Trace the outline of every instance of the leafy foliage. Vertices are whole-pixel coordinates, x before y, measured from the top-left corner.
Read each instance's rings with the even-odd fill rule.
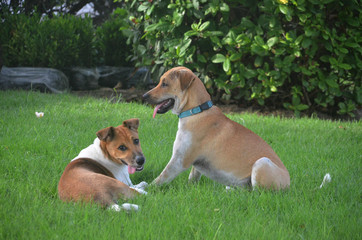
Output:
[[[119,8],[111,15],[109,19],[104,22],[101,26],[97,27],[96,32],[97,57],[97,63],[99,64],[111,66],[131,66],[130,61],[126,59],[130,54],[132,50],[126,50],[130,47],[126,45],[127,38],[123,32],[128,29],[129,25],[124,19],[128,16],[126,10]]]
[[[62,69],[72,67],[91,67],[96,65],[123,66],[130,66],[130,63],[126,59],[131,53],[126,44],[127,37],[119,30],[128,29],[128,23],[124,20],[127,15],[126,10],[119,9],[106,21],[101,26],[95,27],[90,17],[86,16],[82,18],[71,15],[61,15],[50,18],[36,14],[30,16],[23,14],[5,14],[0,30],[0,43],[3,64],[10,67],[24,66],[35,67],[48,67]]]
[[[347,1],[348,2],[329,0],[318,1],[290,0],[237,1],[233,0],[177,0],[171,1],[151,0],[145,1],[127,0],[124,6],[130,14],[130,19],[133,23],[128,33],[129,43],[133,45],[133,58],[138,66],[151,66],[156,79],[166,70],[177,65],[184,65],[199,73],[209,91],[215,96],[227,101],[248,102],[255,102],[261,105],[268,104],[294,110],[297,116],[303,111],[312,112],[316,110],[334,113],[353,115],[353,110],[362,104],[362,91],[361,87],[362,71],[362,37],[360,29],[362,25],[362,10],[357,0]]]
[[[47,16],[42,18],[36,14],[30,17],[23,14],[11,15],[9,14],[2,24],[0,41],[3,55],[4,65],[11,66],[51,67],[60,69],[71,66],[89,66],[94,64],[93,59],[93,29],[92,20],[87,17],[83,19],[71,15],[55,16],[50,19]]]

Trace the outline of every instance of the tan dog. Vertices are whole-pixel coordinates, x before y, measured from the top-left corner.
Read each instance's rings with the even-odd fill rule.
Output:
[[[143,155],[138,136],[139,119],[131,119],[123,122],[123,125],[116,127],[109,127],[96,132],[97,136],[93,144],[82,150],[78,156],[69,163],[60,179],[58,187],[59,198],[64,201],[79,201],[94,202],[117,211],[124,209],[128,210],[132,209],[137,210],[139,206],[130,204],[123,204],[121,208],[116,202],[121,198],[126,199],[131,198],[139,194],[147,194],[144,190],[148,183],[142,182],[134,187],[128,175],[136,172],[134,171],[142,171],[145,160]]]
[[[156,104],[153,116],[159,113],[164,113],[172,109],[173,113],[179,116],[178,130],[174,144],[172,157],[163,171],[153,182],[158,185],[172,181],[179,174],[193,165],[188,181],[198,181],[202,174],[225,185],[261,187],[276,189],[287,188],[290,184],[290,177],[287,170],[277,155],[265,141],[247,128],[227,118],[218,107],[212,105],[211,99],[200,79],[191,71],[184,67],[177,67],[168,71],[162,76],[158,85],[143,96],[145,100],[152,104]]]

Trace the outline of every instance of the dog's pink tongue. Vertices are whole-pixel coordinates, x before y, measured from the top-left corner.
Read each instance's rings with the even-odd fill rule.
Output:
[[[129,174],[134,174],[136,172],[136,168],[129,166],[128,165],[128,170]]]
[[[156,115],[158,110],[162,105],[162,103],[158,105],[157,105],[154,110],[153,114],[153,118],[155,118]]]

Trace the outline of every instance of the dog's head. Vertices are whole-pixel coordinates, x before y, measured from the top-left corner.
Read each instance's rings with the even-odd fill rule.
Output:
[[[150,103],[157,105],[154,112],[153,117],[158,113],[162,114],[172,109],[173,113],[179,114],[185,105],[187,101],[187,90],[191,87],[195,80],[200,81],[197,77],[190,69],[183,67],[176,67],[171,69],[162,75],[160,79],[159,84],[154,88],[143,95],[143,98]]]
[[[117,127],[108,127],[97,132],[97,136],[100,140],[100,146],[105,156],[112,161],[119,164],[124,164],[128,166],[128,171],[131,175],[136,171],[142,171],[145,160],[141,147],[139,139],[138,134],[139,119],[130,119],[123,122],[123,124]]]

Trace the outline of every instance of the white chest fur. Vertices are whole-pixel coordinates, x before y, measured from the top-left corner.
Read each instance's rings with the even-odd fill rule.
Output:
[[[192,143],[192,133],[188,131],[183,128],[183,124],[179,121],[177,134],[174,142],[173,149],[173,153],[174,157],[182,158],[190,147]]]
[[[103,153],[100,147],[100,141],[97,137],[92,144],[80,152],[79,155],[72,160],[73,161],[80,158],[89,158],[95,160],[109,170],[114,175],[116,179],[128,185],[129,186],[134,186],[131,181],[129,175],[127,166],[118,164],[106,158]]]

